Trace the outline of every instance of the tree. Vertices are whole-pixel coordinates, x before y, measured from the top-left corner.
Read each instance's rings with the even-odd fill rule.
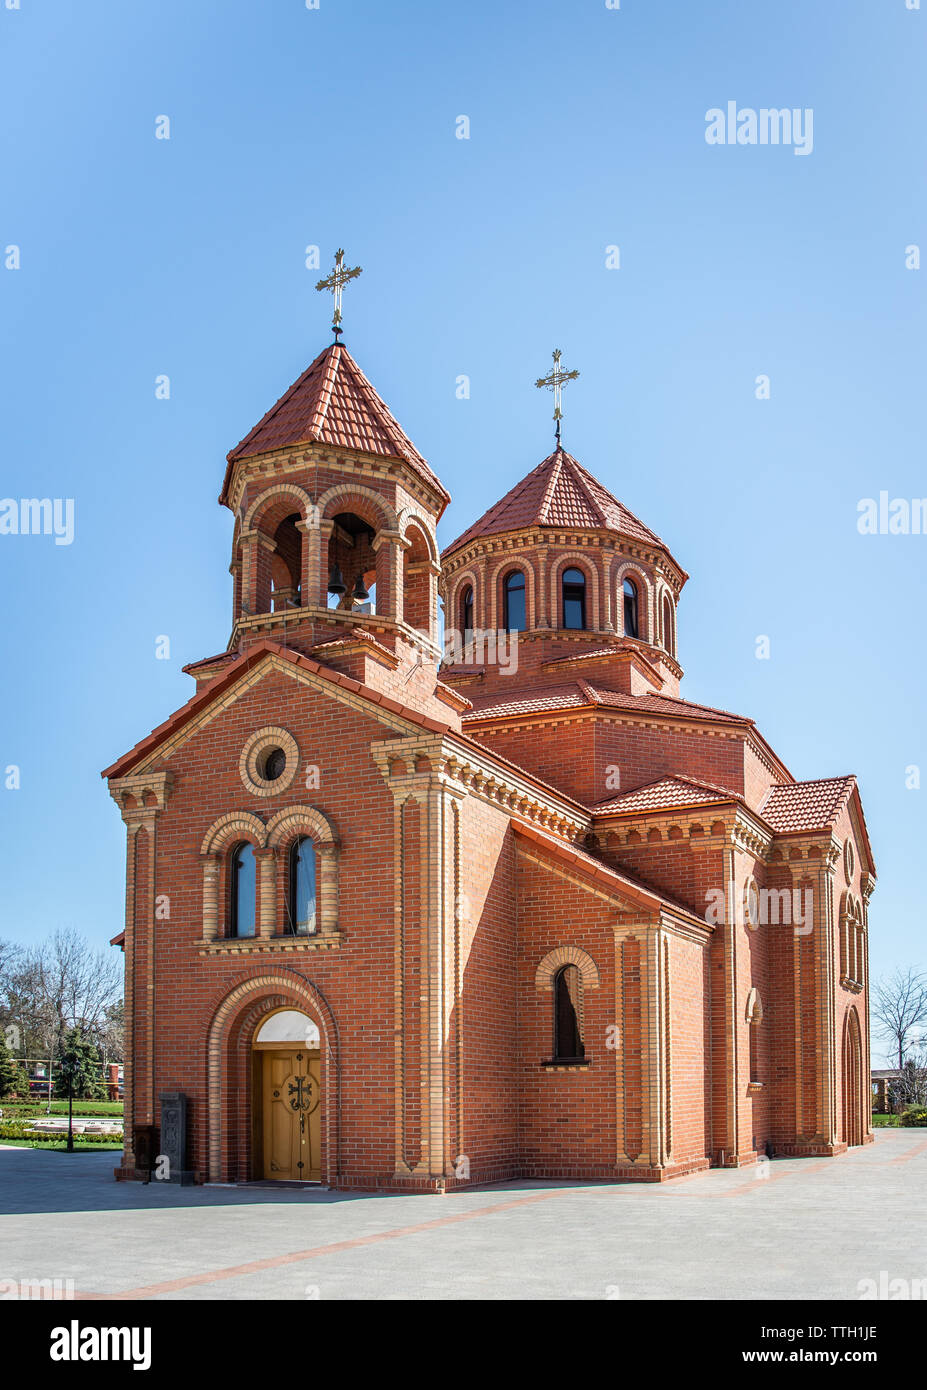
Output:
[[[73,1098],[93,1100],[106,1098],[106,1090],[102,1080],[102,1068],[99,1055],[93,1042],[79,1026],[65,1029],[56,1052],[55,1081],[55,1093],[60,1097],[67,1097],[69,1093],[69,1082]]]
[[[898,1069],[903,1070],[909,1046],[917,1040],[913,1035],[920,1025],[927,1020],[927,978],[911,969],[903,970],[899,967],[891,978],[880,980],[873,990],[870,1005],[872,1016],[881,1026],[881,1031],[892,1039],[896,1052]]]
[[[49,1057],[63,1028],[78,1026],[88,1035],[100,1040],[109,1023],[109,1011],[119,1002],[122,965],[111,952],[94,951],[78,932],[61,929],[41,944],[27,951],[17,948],[0,953],[0,1023],[15,1022],[19,1031],[22,1055],[34,1058]]]
[[[119,996],[122,973],[121,963],[114,952],[94,951],[77,931],[61,929],[55,932],[31,958],[42,996],[48,1001],[54,1001],[60,1020],[69,1026],[81,1028],[85,1033],[99,1034],[105,1024],[107,1010]]]
[[[905,1106],[922,1106],[927,1104],[927,1057],[922,1054],[909,1056],[900,1070],[899,1078],[891,1082],[889,1089],[893,1103],[899,1103]]]
[[[103,1025],[100,1035],[100,1045],[104,1064],[108,1062],[123,1062],[124,1056],[125,1013],[124,1003],[122,998],[107,1008]]]
[[[28,1078],[24,1068],[13,1056],[6,1042],[3,1032],[0,1030],[0,1098],[7,1098],[14,1095],[23,1096],[28,1096],[29,1090]]]

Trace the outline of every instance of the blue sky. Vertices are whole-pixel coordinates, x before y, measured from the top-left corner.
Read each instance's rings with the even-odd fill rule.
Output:
[[[315,294],[303,248],[320,245],[324,271],[339,244],[365,273],[345,294],[346,343],[455,498],[440,531],[445,544],[550,451],[550,397],[533,390],[555,346],[582,375],[565,394],[564,444],[668,543],[691,576],[678,611],[685,695],[753,715],[797,778],[858,773],[881,878],[872,907],[872,971],[926,962],[920,877],[927,791],[905,789],[905,767],[927,767],[923,712],[925,535],[860,536],[856,523],[860,498],[927,496],[923,459],[924,272],[905,269],[905,246],[927,242],[924,160],[926,15],[897,0],[782,0],[775,5],[648,0],[449,4],[359,1],[164,0],[156,5],[0,0],[0,248],[20,246],[20,269],[0,269],[2,495],[74,498],[75,540],[0,535],[0,574],[5,602],[0,764],[21,766],[21,789],[0,789],[1,935],[21,939],[72,924],[101,944],[122,926],[123,829],[98,772],[191,694],[183,663],[223,649],[230,629],[230,514],[216,505],[226,454],[329,339],[330,302]],[[706,144],[706,111],[737,106],[814,109],[814,149]],[[157,636],[171,637],[171,661],[155,660]],[[171,140],[154,139],[157,116],[170,116]],[[170,375],[171,400],[155,399],[158,374]],[[770,636],[771,659],[755,659],[756,636]],[[606,269],[606,246],[620,246],[620,270]],[[758,375],[770,376],[770,400],[755,399]],[[471,377],[470,400],[455,396],[458,375]],[[470,139],[455,138],[457,116],[470,117]]]

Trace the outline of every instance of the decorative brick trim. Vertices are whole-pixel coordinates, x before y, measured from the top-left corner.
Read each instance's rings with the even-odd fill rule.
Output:
[[[109,778],[108,785],[110,794],[118,806],[126,824],[136,827],[150,817],[146,813],[158,813],[166,806],[173,788],[174,774],[170,771],[147,771],[126,776]]]
[[[266,833],[266,842],[269,847],[276,847],[284,845],[299,834],[309,834],[318,845],[328,845],[334,847],[339,844],[339,837],[331,818],[323,812],[309,805],[299,805],[281,809],[267,822]]]
[[[375,530],[399,532],[399,521],[396,511],[384,494],[357,482],[349,477],[343,482],[330,487],[317,499],[318,514],[324,520],[330,519],[328,513],[333,502],[356,498],[371,505],[371,509],[376,513],[376,521]]]
[[[337,931],[321,935],[301,936],[283,935],[268,937],[233,938],[225,937],[212,940],[207,938],[195,943],[199,956],[234,956],[261,954],[301,954],[306,952],[335,949],[341,946],[343,938]]]
[[[583,988],[596,989],[600,984],[600,975],[598,967],[592,957],[583,949],[575,946],[565,945],[556,948],[545,955],[538,965],[535,976],[535,989],[552,992],[555,978],[560,969],[567,965],[575,965],[579,971]]]
[[[242,528],[243,532],[259,527],[261,514],[273,498],[285,495],[291,496],[299,502],[302,512],[301,521],[306,522],[316,514],[311,497],[303,488],[294,483],[281,483],[270,487],[258,494],[249,507],[242,520]]]
[[[200,847],[200,855],[221,853],[238,840],[243,839],[251,841],[258,849],[266,846],[266,827],[258,816],[250,812],[238,810],[227,813],[215,821],[206,832]]]
[[[434,532],[434,520],[426,517],[418,508],[405,504],[397,513],[395,529],[407,540],[406,532],[410,526],[415,526],[422,532],[428,548],[430,560],[436,565],[436,574],[440,574],[440,557]]]
[[[253,795],[264,798],[277,795],[287,790],[294,778],[299,764],[299,749],[295,739],[287,730],[279,726],[266,726],[252,733],[246,743],[239,758],[239,769],[243,785]],[[280,747],[287,757],[283,773],[274,780],[265,780],[260,771],[260,756],[269,749]]]

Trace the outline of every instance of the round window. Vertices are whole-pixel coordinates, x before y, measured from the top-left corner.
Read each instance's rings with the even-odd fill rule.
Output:
[[[239,758],[239,769],[243,784],[251,794],[261,797],[276,796],[285,791],[295,777],[299,763],[299,749],[293,736],[285,729],[278,726],[266,726],[252,733],[246,743]]]
[[[264,755],[261,768],[261,774],[266,781],[276,781],[284,772],[286,768],[286,754],[282,748],[272,746]]]
[[[855,867],[855,856],[852,842],[848,839],[845,843],[844,857],[845,871],[847,882],[852,880]]]

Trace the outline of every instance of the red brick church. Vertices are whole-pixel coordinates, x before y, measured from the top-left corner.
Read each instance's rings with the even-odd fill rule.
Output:
[[[657,1181],[717,1165],[752,1165],[760,1155],[834,1155],[870,1140],[867,909],[876,874],[854,777],[796,782],[751,719],[681,698],[676,613],[687,575],[664,542],[560,446],[440,553],[435,533],[450,496],[337,336],[229,455],[220,500],[232,514],[233,624],[227,649],[185,668],[197,686],[191,700],[103,773],[127,827],[126,957],[126,1143],[118,1178],[145,1177],[166,1143],[161,1097],[185,1096],[185,1167],[197,1181],[318,1181],[339,1188],[441,1189],[521,1177]]]

